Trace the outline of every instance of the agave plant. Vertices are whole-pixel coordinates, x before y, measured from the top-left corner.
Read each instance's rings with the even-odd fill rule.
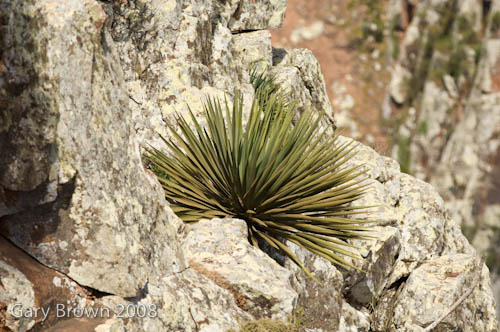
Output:
[[[306,110],[298,118],[293,106],[277,89],[269,93],[269,84],[266,89],[257,87],[247,123],[243,124],[242,98],[237,93],[231,106],[225,101],[209,98],[203,106],[207,125],[203,128],[190,109],[191,124],[178,114],[176,121],[180,134],[168,123],[172,138],[162,138],[170,151],[165,152],[152,147],[147,149],[146,158],[151,162],[174,212],[185,222],[195,222],[202,218],[230,217],[243,219],[247,224],[250,243],[258,247],[260,241],[264,241],[290,258],[310,277],[314,278],[282,239],[289,241],[340,266],[354,266],[343,255],[355,258],[359,257],[346,240],[367,237],[364,232],[369,229],[367,220],[355,219],[353,215],[366,212],[367,207],[351,206],[367,189],[360,167],[349,168],[344,165],[354,154],[355,145],[351,143],[340,143],[337,137],[319,129],[320,116]]]

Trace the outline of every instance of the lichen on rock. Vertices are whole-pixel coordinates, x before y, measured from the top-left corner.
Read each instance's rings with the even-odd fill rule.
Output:
[[[210,220],[187,227],[171,210],[155,177],[144,165],[141,157],[145,143],[159,144],[165,122],[171,122],[173,110],[185,115],[188,103],[195,109],[206,95],[232,95],[236,89],[244,95],[246,112],[254,95],[247,72],[250,61],[264,58],[267,66],[294,90],[303,107],[325,112],[333,118],[319,64],[309,50],[273,49],[267,32],[259,30],[280,26],[287,1],[100,1],[0,0],[0,136],[0,234],[43,266],[86,293],[81,306],[143,305],[155,309],[156,317],[116,317],[101,321],[55,320],[44,325],[29,319],[8,319],[9,329],[22,332],[33,325],[40,330],[84,326],[102,331],[218,331],[237,330],[242,322],[262,318],[285,319],[296,307],[303,307],[310,329],[360,331],[377,326],[403,326],[406,314],[427,325],[433,306],[441,311],[468,281],[466,267],[478,257],[446,210],[444,202],[432,186],[400,172],[398,163],[362,145],[350,165],[364,165],[374,189],[363,201],[368,205],[379,205],[372,213],[383,222],[377,228],[377,240],[352,243],[362,248],[363,261],[353,262],[368,273],[337,269],[326,261],[295,248],[297,254],[324,285],[316,284],[288,261],[282,266],[248,244],[243,222],[236,220]],[[495,306],[485,268],[472,299],[442,324],[467,331],[496,331]],[[43,287],[13,265],[17,257],[0,256],[0,299],[3,308],[21,302],[26,306],[37,306],[35,299],[43,294]],[[432,292],[433,297],[448,300],[425,309],[414,305],[422,296],[415,293],[423,279],[447,286]],[[442,272],[449,265],[461,273],[459,279],[443,279]],[[498,104],[494,96],[482,96],[484,109]],[[467,115],[463,126],[484,123]],[[411,314],[402,310],[404,303],[413,304]],[[259,50],[244,51],[248,45],[260,45]],[[461,159],[452,147],[446,154]],[[59,293],[53,303],[68,299]],[[469,319],[474,312],[481,313],[481,318]],[[450,141],[460,147],[459,138]],[[396,315],[386,314],[397,307]]]

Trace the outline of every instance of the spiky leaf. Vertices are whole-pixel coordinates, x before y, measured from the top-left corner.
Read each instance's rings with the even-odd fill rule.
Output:
[[[148,148],[146,157],[154,165],[153,169],[164,189],[167,199],[178,216],[187,222],[194,222],[201,218],[230,217],[244,219],[248,225],[249,239],[256,246],[260,240],[283,252],[312,277],[303,264],[280,239],[286,239],[338,265],[355,267],[342,256],[358,257],[348,239],[367,238],[367,220],[351,218],[355,214],[365,212],[365,207],[356,207],[351,204],[362,196],[368,187],[363,180],[364,171],[358,167],[350,168],[344,165],[354,155],[356,146],[352,143],[340,143],[337,137],[319,129],[320,116],[308,111],[303,112],[297,119],[294,107],[265,75],[257,77],[253,73],[256,93],[247,124],[242,124],[243,102],[237,93],[231,108],[227,102],[209,98],[203,106],[207,125],[203,127],[191,112],[190,122],[177,115],[177,125],[180,129],[180,134],[170,125],[171,138],[162,138],[170,151],[164,152],[152,147]]]

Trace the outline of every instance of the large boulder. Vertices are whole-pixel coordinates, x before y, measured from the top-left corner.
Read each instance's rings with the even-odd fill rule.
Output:
[[[286,320],[296,306],[297,294],[291,286],[292,272],[279,265],[266,254],[249,243],[247,226],[244,221],[235,219],[214,219],[210,220],[202,220],[190,227],[186,237],[182,244],[182,248],[189,262],[189,266],[213,281],[220,286],[229,290],[234,296],[238,306],[258,318],[268,317]]]
[[[478,266],[477,259],[470,255],[460,254],[450,254],[434,258],[424,263],[412,272],[394,305],[393,323],[397,331],[416,331],[415,325],[421,327],[428,326],[442,317],[462,296],[467,296],[455,310],[444,318],[439,325],[442,330],[481,331],[497,331],[497,326],[494,319],[487,320],[474,318],[480,313],[485,313],[490,317],[494,317],[495,313],[491,309],[494,298],[489,294],[485,294],[485,287],[489,293],[490,286],[488,269],[482,264]],[[467,295],[467,291],[473,287],[471,295]]]
[[[161,192],[144,171],[131,117],[131,110],[119,58],[108,34],[103,32],[106,15],[98,1],[37,2],[13,1],[4,9],[11,14],[4,27],[2,60],[3,64],[1,94],[6,106],[3,112],[10,121],[2,128],[2,144],[1,183],[9,212],[1,221],[2,234],[44,264],[67,275],[79,283],[102,291],[128,297],[136,296],[146,283],[148,271],[159,269],[172,273],[184,267],[175,240],[175,228],[161,198]]]

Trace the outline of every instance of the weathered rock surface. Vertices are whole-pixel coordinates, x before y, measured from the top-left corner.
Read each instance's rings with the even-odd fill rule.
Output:
[[[291,272],[278,264],[262,251],[249,244],[247,227],[245,221],[234,219],[213,219],[211,220],[202,220],[195,224],[190,226],[186,238],[182,243],[182,248],[191,268],[197,271],[221,287],[226,288],[232,293],[238,306],[258,318],[269,317],[277,319],[286,320],[296,306],[297,294],[292,288],[290,283],[292,276]]]
[[[0,301],[2,302],[2,328],[7,328],[11,330],[24,332],[32,328],[35,323],[35,317],[28,316],[28,317],[21,316],[21,313],[26,310],[29,310],[35,306],[33,285],[31,283],[20,271],[0,260],[0,270],[2,289]]]
[[[306,108],[313,109],[324,112],[329,116],[333,118],[333,112],[327,96],[326,89],[320,66],[311,51],[304,49],[275,49],[273,52],[273,71],[277,76],[277,82],[283,84],[283,89],[291,93],[293,99],[298,102],[297,109]],[[287,74],[289,70],[292,70],[293,74]],[[282,77],[281,73],[286,73]]]
[[[4,272],[0,273],[0,294],[0,302],[5,307],[5,318],[0,313],[0,321],[5,322],[5,326],[13,331],[31,328],[35,323],[43,321],[44,327],[49,327],[58,321],[57,304],[64,304],[64,306],[81,309],[92,297],[89,291],[80,286],[64,275],[44,266],[5,239],[0,235],[0,264]],[[41,309],[36,312],[30,310],[36,307]]]
[[[233,0],[231,1],[232,8],[236,8],[232,14],[229,24],[231,31],[260,30],[267,29],[271,29],[280,27],[284,18],[287,2],[287,0],[255,1],[249,1]]]
[[[371,322],[371,330],[394,328],[397,332],[403,326],[402,322],[425,327],[427,310],[434,312],[436,307],[430,303],[423,312],[413,309],[411,316],[406,312],[399,315],[393,314],[396,304],[412,302],[419,293],[418,287],[424,287],[410,282],[411,278],[418,278],[419,268],[427,264],[440,267],[433,271],[433,278],[441,278],[441,269],[452,268],[449,260],[455,257],[465,257],[469,263],[478,259],[473,248],[461,233],[458,225],[451,220],[446,212],[443,201],[431,185],[400,172],[398,165],[394,160],[379,155],[373,150],[365,146],[360,146],[354,158],[348,162],[350,166],[363,164],[367,168],[368,181],[372,182],[372,190],[359,201],[360,205],[379,205],[369,216],[382,221],[381,225],[374,228],[373,233],[377,236],[376,240],[353,241],[359,248],[363,261],[354,260],[351,262],[367,273],[342,270],[336,278],[337,282],[334,287],[325,287],[320,293],[326,292],[341,301],[336,303],[320,302],[321,294],[313,301],[305,301],[304,310],[313,318],[318,316],[313,312],[316,305],[327,309],[328,313],[336,312],[337,317],[329,320],[323,317],[319,319],[335,331],[341,326],[347,329],[346,319],[339,309],[353,314],[351,306],[355,306],[357,320],[350,329],[363,331],[364,322],[372,309]],[[488,317],[480,322],[467,319],[459,312],[461,319],[449,324],[449,331],[466,326],[471,331],[497,331],[497,321],[493,296],[487,268],[484,265],[480,280],[480,285],[474,294],[474,300],[467,303],[471,312],[481,312],[483,318]],[[312,255],[302,249],[297,249],[298,257],[304,260],[307,266],[325,285],[335,275],[331,266],[323,259]],[[457,296],[449,297],[450,289],[436,287],[432,289],[434,296],[449,298],[451,303],[462,294],[464,285],[454,283],[451,287]],[[294,266],[289,267],[295,269],[298,281],[294,286],[299,291],[299,306],[309,293],[307,286],[310,281],[301,277],[302,273]],[[461,271],[464,282],[470,283],[475,270],[469,276],[466,272],[473,269],[464,265]],[[446,309],[452,305],[445,304]],[[325,330],[329,329],[318,324]],[[325,274],[331,276],[325,279]],[[409,317],[414,317],[413,322]]]
[[[73,319],[62,321],[47,330],[49,332],[70,332],[74,331],[85,332],[124,332],[123,327],[120,322],[114,319],[91,319],[73,318]]]
[[[478,251],[487,257],[487,263],[492,271],[494,280],[500,278],[500,261],[498,252],[500,217],[495,211],[500,207],[499,183],[500,129],[500,57],[499,50],[500,32],[498,28],[500,17],[500,3],[496,1],[474,1],[458,0],[421,2],[415,6],[413,16],[400,46],[399,59],[395,64],[391,83],[388,92],[399,105],[393,108],[393,115],[402,118],[402,125],[397,129],[398,143],[393,155],[398,157],[406,170],[434,185],[443,197],[453,219],[459,224]],[[397,21],[404,9],[392,13],[391,19]],[[497,302],[500,301],[500,288],[495,287]],[[410,91],[403,94],[397,94],[402,91]]]
[[[1,306],[5,309],[18,302],[27,307],[45,304],[39,296],[54,295],[53,303],[78,300],[80,308],[146,308],[149,314],[91,318],[67,317],[49,322],[51,331],[79,330],[114,331],[227,331],[245,320],[267,317],[283,319],[296,307],[303,308],[312,328],[324,331],[366,331],[381,322],[394,326],[400,321],[373,318],[370,308],[383,317],[394,308],[381,305],[418,299],[410,292],[396,292],[414,274],[418,280],[418,267],[431,262],[437,267],[424,272],[438,279],[447,257],[463,253],[471,261],[476,258],[474,251],[445,212],[443,200],[430,185],[400,172],[397,163],[363,146],[349,165],[366,165],[373,190],[359,203],[380,206],[369,215],[382,221],[375,230],[377,240],[357,243],[365,260],[352,262],[369,273],[341,270],[299,248],[293,249],[322,282],[323,287],[306,278],[301,270],[287,262],[284,267],[248,244],[244,222],[229,219],[204,221],[187,228],[167,205],[157,179],[142,165],[142,146],[148,143],[159,146],[158,133],[166,135],[165,122],[171,122],[175,113],[185,114],[188,104],[197,114],[205,96],[231,96],[237,88],[244,95],[246,108],[254,93],[248,77],[248,64],[260,58],[296,96],[300,110],[311,107],[329,115],[328,127],[334,123],[319,65],[310,51],[272,49],[268,32],[234,33],[239,31],[277,27],[281,22],[286,1],[139,1],[12,1],[0,0],[0,139],[0,233],[42,265],[40,275],[53,276],[50,286],[44,280],[35,278],[7,253],[1,257]],[[466,304],[471,313],[481,311],[482,317],[470,323],[479,330],[497,325],[487,274],[483,274],[472,304]],[[10,330],[44,329],[39,320],[7,318]],[[413,311],[418,322],[426,322],[427,312]],[[54,292],[58,285],[70,285],[59,293]],[[248,50],[249,45],[259,45],[259,52]],[[469,317],[457,312],[459,323]]]
[[[81,284],[106,292],[134,297],[146,282],[148,270],[157,269],[173,272],[183,268],[176,246],[166,246],[164,240],[172,239],[175,232],[162,201],[157,199],[160,191],[156,190],[143,169],[132,122],[124,120],[131,115],[118,54],[111,48],[112,42],[102,30],[106,15],[97,1],[39,2],[14,2],[6,9],[13,13],[7,23],[3,50],[2,99],[7,101],[5,112],[12,121],[2,132],[3,150],[2,185],[5,191],[39,191],[43,203],[3,217],[0,226],[4,235],[44,264],[66,274]],[[24,197],[18,193],[19,201]]]
[[[456,310],[447,316],[436,328],[444,330],[481,331],[494,331],[498,328],[494,320],[486,321],[476,319],[477,315],[485,313],[491,317],[497,314],[491,310],[494,300],[492,296],[484,297],[484,289],[490,289],[489,270],[483,265],[478,272],[477,263],[472,255],[453,254],[445,255],[429,260],[414,270],[409,277],[394,307],[393,323],[397,331],[415,331],[415,325],[422,327],[429,325],[440,318],[454,303],[472,287],[476,288]],[[482,280],[478,286],[473,283],[479,273]]]
[[[225,329],[235,326],[238,317],[247,317],[235,305],[231,294],[197,273],[188,271],[177,240],[177,230],[182,224],[168,208],[159,185],[142,166],[140,145],[157,138],[157,132],[164,133],[163,116],[166,120],[174,109],[182,113],[187,101],[194,109],[207,94],[231,93],[237,87],[251,97],[253,93],[246,75],[244,82],[238,77],[246,72],[246,67],[236,70],[231,51],[232,35],[229,26],[253,29],[258,24],[280,25],[286,1],[272,3],[278,11],[263,11],[265,5],[254,4],[261,14],[252,16],[260,22],[252,22],[247,13],[239,19],[233,17],[237,6],[229,3],[222,7],[215,3],[200,2],[186,3],[156,1],[152,2],[104,3],[90,0],[63,2],[0,1],[1,43],[0,99],[6,108],[2,111],[1,140],[1,233],[45,265],[65,274],[82,285],[127,298],[142,297],[147,288],[149,293],[142,301],[146,304],[154,303],[161,313],[157,319],[128,321],[127,328],[135,331],[146,325],[157,331],[201,328],[205,325]],[[188,309],[195,301],[202,301],[198,308]],[[202,291],[194,284],[208,284]],[[215,310],[218,305],[229,305],[226,309]]]

